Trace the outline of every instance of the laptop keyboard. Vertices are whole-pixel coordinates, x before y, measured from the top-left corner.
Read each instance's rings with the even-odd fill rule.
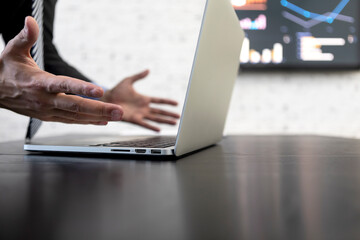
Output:
[[[116,147],[130,147],[151,148],[165,148],[173,146],[175,146],[176,138],[176,137],[163,136],[159,136],[157,137],[152,137],[144,139],[137,139],[129,141],[123,141],[107,143],[95,145],[92,146]]]

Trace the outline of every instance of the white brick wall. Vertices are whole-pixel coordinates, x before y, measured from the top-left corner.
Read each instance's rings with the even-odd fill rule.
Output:
[[[135,1],[113,0],[98,1],[94,0],[59,0],[55,27],[55,41],[62,56],[91,78],[109,88],[123,78],[146,68],[152,70],[149,78],[136,86],[142,93],[174,98],[179,101],[183,101],[197,37],[204,0],[161,0],[153,1],[139,0]],[[262,73],[242,73],[237,82],[231,107],[226,131],[230,133],[271,134],[315,134],[360,137],[360,74],[357,70],[349,72],[320,72],[284,73],[280,72]],[[150,133],[148,131],[126,124],[113,123],[106,127],[80,126],[46,123],[39,132],[39,136],[72,132]],[[0,141],[23,139],[28,119],[6,110],[0,110]],[[178,129],[171,127],[165,127],[164,132],[173,133]],[[176,110],[181,112],[181,105]]]

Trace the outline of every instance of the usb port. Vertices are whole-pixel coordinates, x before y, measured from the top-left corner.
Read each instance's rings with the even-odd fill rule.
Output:
[[[151,150],[151,153],[154,154],[161,154],[161,150]]]
[[[146,153],[146,149],[135,149],[135,152],[138,153]]]

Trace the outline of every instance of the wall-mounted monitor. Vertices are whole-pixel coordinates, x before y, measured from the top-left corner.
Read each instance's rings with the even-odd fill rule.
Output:
[[[234,8],[238,16],[240,25],[246,31],[246,38],[244,42],[240,59],[241,67],[245,69],[272,68],[358,68],[360,65],[360,55],[359,40],[360,0],[231,0]]]

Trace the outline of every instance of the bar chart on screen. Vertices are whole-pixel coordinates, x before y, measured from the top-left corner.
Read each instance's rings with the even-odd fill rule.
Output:
[[[251,20],[251,18],[245,18],[240,20],[240,24],[243,30],[265,30],[267,26],[267,18],[264,14],[260,14],[255,20]]]
[[[262,52],[252,49],[251,50],[250,42],[249,38],[245,38],[243,44],[241,53],[240,60],[241,63],[245,63],[258,64],[258,63],[269,64],[269,63],[278,64],[282,62],[283,60],[283,45],[280,43],[276,43],[273,45],[273,49],[266,48],[261,51]]]
[[[267,0],[231,0],[233,7],[237,10],[266,10],[267,8]]]
[[[333,53],[327,53],[323,52],[322,47],[327,46],[345,46],[346,40],[342,38],[318,38],[314,37],[311,33],[305,32],[298,32],[297,35],[298,47],[299,45],[298,52],[298,58],[304,61],[333,61],[335,57]]]

